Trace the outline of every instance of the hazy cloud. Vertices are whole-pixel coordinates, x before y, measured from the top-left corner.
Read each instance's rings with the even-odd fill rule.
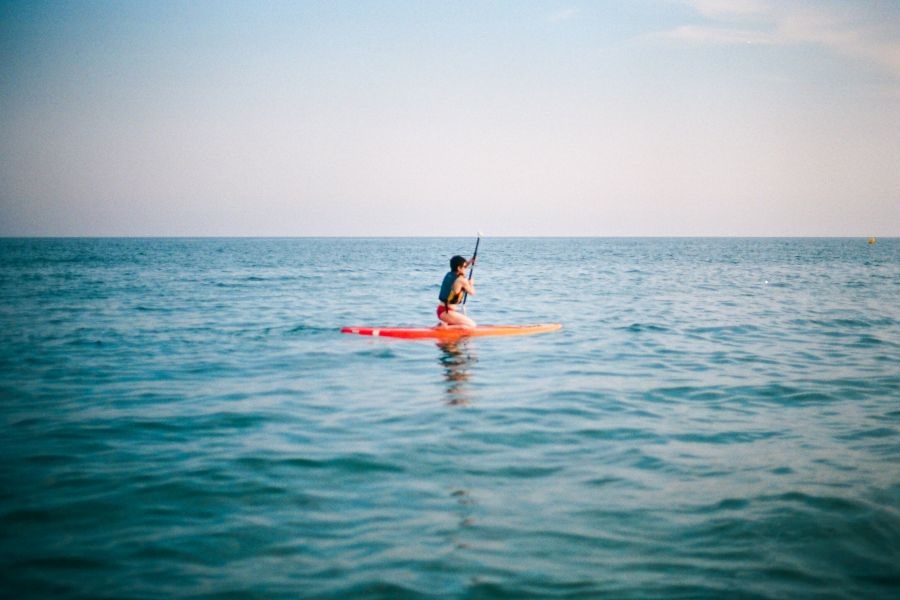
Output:
[[[767,2],[760,0],[686,0],[684,1],[708,22],[701,24],[680,26],[656,36],[682,43],[722,45],[737,44],[818,45],[840,55],[866,61],[900,77],[900,24],[884,18],[876,6],[865,11],[864,4],[855,5],[855,10],[838,10],[832,5],[825,2],[816,4],[814,8],[794,2]]]
[[[578,8],[570,7],[571,8],[562,9],[553,13],[549,17],[550,22],[562,22],[571,20],[575,18],[580,14],[580,10]]]
[[[723,45],[744,44],[774,44],[779,42],[773,33],[734,28],[697,26],[685,25],[665,33],[664,37],[671,40],[700,45],[707,44]]]
[[[734,15],[742,15],[744,16],[765,13],[768,7],[765,2],[758,0],[686,0],[686,2],[703,15],[712,17]]]

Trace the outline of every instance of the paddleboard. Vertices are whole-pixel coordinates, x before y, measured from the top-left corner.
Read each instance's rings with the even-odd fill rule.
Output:
[[[562,324],[534,324],[530,325],[480,326],[474,328],[441,327],[425,328],[383,327],[345,327],[341,329],[342,333],[362,335],[366,336],[408,339],[423,339],[454,340],[466,337],[500,336],[525,335],[550,332],[561,329]]]

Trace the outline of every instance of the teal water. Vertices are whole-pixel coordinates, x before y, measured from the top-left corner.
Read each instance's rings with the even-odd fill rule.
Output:
[[[562,322],[562,332],[523,338],[481,338],[450,345],[340,335],[343,325],[428,325],[434,323],[435,296],[450,254],[471,252],[474,239],[0,239],[0,590],[14,598],[888,598],[900,592],[900,240],[841,239],[484,239],[468,314],[483,324]]]

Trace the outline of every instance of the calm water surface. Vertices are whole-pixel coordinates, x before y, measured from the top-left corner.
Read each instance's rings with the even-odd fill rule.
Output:
[[[431,325],[439,283],[452,253],[470,254],[474,239],[120,239],[0,240],[0,590],[15,598],[529,598],[803,598],[889,598],[900,592],[900,240],[818,239],[483,239],[468,314],[483,324],[562,322],[559,333],[520,338],[481,338],[448,345],[342,336],[343,325]]]

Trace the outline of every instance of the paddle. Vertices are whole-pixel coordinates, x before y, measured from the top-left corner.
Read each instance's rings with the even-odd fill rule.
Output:
[[[480,243],[480,239],[483,233],[479,231],[477,237],[475,249],[472,258],[472,265],[469,272],[468,276],[468,280],[471,281],[472,279],[474,268],[474,263],[477,256],[478,248]],[[462,304],[465,305],[468,295],[467,293],[464,293]]]

